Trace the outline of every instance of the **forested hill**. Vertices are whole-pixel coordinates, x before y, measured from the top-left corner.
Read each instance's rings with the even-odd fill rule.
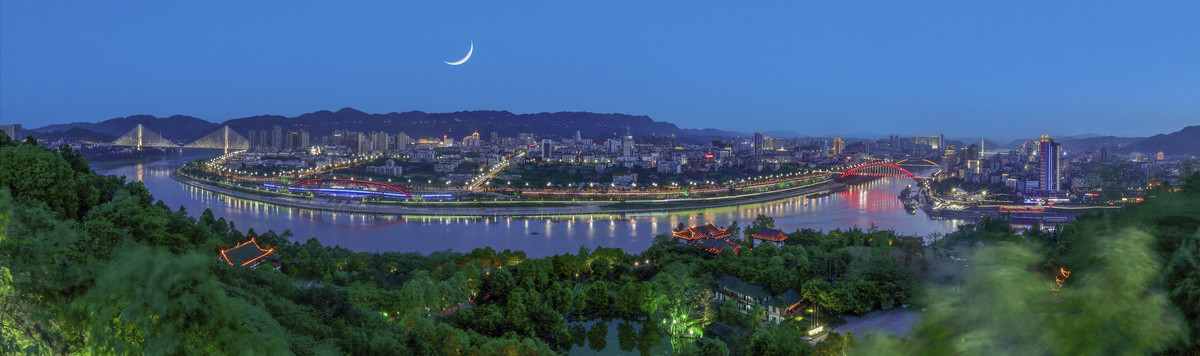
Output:
[[[1158,152],[1163,152],[1167,154],[1185,154],[1200,155],[1200,125],[1184,127],[1179,131],[1168,134],[1160,134],[1132,143],[1123,149],[1127,152],[1140,152],[1146,154],[1154,154]]]
[[[69,132],[74,128],[78,128],[115,137],[120,137],[141,123],[147,129],[159,134],[168,139],[179,142],[189,143],[206,135],[218,129],[221,125],[190,116],[178,115],[162,118],[149,115],[133,115],[131,116],[109,119],[97,123],[81,122],[45,126],[33,130],[42,133],[51,133],[56,131]]]
[[[382,131],[393,133],[404,132],[412,137],[439,137],[446,135],[460,139],[477,131],[486,138],[492,131],[503,137],[514,137],[521,133],[529,133],[542,137],[573,137],[577,129],[584,138],[609,138],[624,134],[627,129],[636,136],[661,135],[685,136],[685,132],[672,123],[654,121],[650,117],[621,114],[605,114],[585,112],[572,112],[517,114],[506,111],[464,111],[449,113],[429,113],[414,111],[400,113],[370,114],[350,108],[344,108],[333,112],[324,110],[292,117],[269,115],[229,120],[224,122],[240,133],[250,130],[271,130],[272,126],[279,125],[285,130],[303,129],[317,135],[327,135],[339,129],[363,132]]]
[[[656,121],[645,115],[631,115],[615,113],[567,112],[515,114],[507,111],[465,111],[446,113],[429,113],[414,111],[370,114],[351,108],[344,108],[336,111],[321,110],[292,117],[277,115],[264,115],[233,119],[220,123],[215,123],[188,116],[179,115],[163,118],[146,115],[137,115],[106,120],[98,123],[79,122],[46,126],[33,131],[47,133],[78,128],[116,136],[120,136],[140,124],[170,140],[187,143],[216,130],[222,125],[228,125],[244,136],[248,136],[250,130],[271,130],[276,124],[286,131],[303,129],[315,136],[329,135],[335,130],[349,130],[361,132],[382,131],[393,133],[405,132],[412,137],[439,137],[446,135],[460,139],[478,131],[486,139],[494,132],[503,137],[514,137],[521,133],[528,133],[540,137],[574,137],[577,129],[584,138],[605,139],[624,135],[627,131],[636,136],[676,136],[680,141],[707,142],[716,136],[743,135],[739,133],[710,129],[682,129],[671,123]]]

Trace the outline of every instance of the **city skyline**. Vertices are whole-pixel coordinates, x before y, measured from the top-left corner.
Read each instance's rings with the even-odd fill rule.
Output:
[[[1175,40],[1200,32],[1188,17],[1194,4],[1110,6],[1100,10],[1081,4],[876,4],[870,7],[799,5],[725,8],[699,3],[685,14],[671,5],[607,5],[603,7],[547,3],[513,7],[486,3],[463,6],[390,4],[307,6],[252,5],[248,7],[166,4],[90,4],[52,8],[11,1],[2,5],[0,75],[0,121],[32,128],[75,121],[97,121],[136,114],[193,116],[213,122],[262,114],[295,115],[350,106],[367,112],[501,110],[519,113],[567,111],[615,112],[646,116],[683,127],[747,131],[787,130],[810,136],[882,136],[892,133],[942,132],[951,137],[976,137],[984,133],[994,139],[1091,134],[1139,137],[1172,132],[1197,121],[1200,107],[1193,99],[1200,91],[1200,71],[1190,64],[1200,60],[1200,44]],[[469,42],[475,55],[458,67],[443,63],[462,57]]]

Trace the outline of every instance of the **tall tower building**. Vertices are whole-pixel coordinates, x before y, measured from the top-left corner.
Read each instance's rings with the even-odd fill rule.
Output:
[[[626,135],[622,139],[621,143],[622,155],[625,157],[632,157],[634,154],[634,139],[627,126],[627,131]]]
[[[1040,140],[1039,155],[1041,171],[1040,177],[1042,188],[1046,191],[1054,192],[1060,190],[1061,176],[1061,146],[1046,135],[1043,135]]]
[[[834,137],[833,142],[833,154],[835,155],[839,155],[843,154],[845,144],[843,140],[839,137]]]
[[[303,148],[307,148],[311,146],[310,137],[310,133],[306,131],[301,129],[298,133],[299,133],[299,146]]]
[[[377,151],[387,153],[389,145],[389,135],[385,132],[376,132],[371,134],[372,148],[373,151]]]
[[[371,141],[366,134],[359,132],[357,135],[357,153],[360,155],[365,155],[369,153],[372,148]]]
[[[24,140],[24,132],[20,124],[9,124],[5,125],[0,125],[0,131],[3,131],[12,140]]]
[[[761,157],[762,152],[764,144],[764,138],[761,132],[755,132],[753,139],[753,157]]]
[[[269,134],[267,130],[259,130],[258,140],[259,138],[258,145],[261,149],[269,146],[271,142]]]
[[[396,142],[395,144],[396,150],[401,151],[405,150],[410,142],[409,136],[405,132],[401,132],[396,135]]]
[[[276,149],[279,149],[283,147],[284,135],[282,129],[279,125],[274,125],[271,132],[271,146]]]
[[[550,158],[553,150],[553,141],[549,139],[543,139],[541,145],[541,155],[544,160]]]
[[[299,134],[294,131],[285,134],[284,144],[282,148],[290,150],[291,149],[296,148],[299,140]]]
[[[335,146],[342,146],[346,144],[346,133],[342,130],[334,130],[331,135],[329,144]]]

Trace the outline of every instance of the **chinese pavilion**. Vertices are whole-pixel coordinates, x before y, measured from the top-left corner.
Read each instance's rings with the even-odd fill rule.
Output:
[[[788,239],[788,235],[782,231],[778,229],[768,228],[763,228],[757,232],[752,235],[752,238],[779,243],[781,243],[787,239]]]
[[[716,226],[710,223],[704,225],[692,227],[681,231],[677,231],[673,232],[674,236],[688,241],[704,239],[722,239],[731,236],[725,229]]]
[[[264,249],[259,246],[253,238],[249,240],[239,244],[231,248],[220,250],[219,259],[234,266],[243,266],[252,268],[256,268],[265,261],[269,261],[277,271],[279,267],[278,258],[273,249]]]

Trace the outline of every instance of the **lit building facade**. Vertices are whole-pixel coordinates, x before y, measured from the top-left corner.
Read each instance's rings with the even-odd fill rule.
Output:
[[[763,135],[759,132],[755,132],[753,140],[753,157],[761,157],[762,152],[764,144],[764,140]]]
[[[1041,189],[1052,192],[1060,190],[1060,184],[1062,179],[1061,172],[1061,146],[1052,139],[1045,135],[1043,135],[1040,140],[1039,154],[1041,173],[1040,171]]]

